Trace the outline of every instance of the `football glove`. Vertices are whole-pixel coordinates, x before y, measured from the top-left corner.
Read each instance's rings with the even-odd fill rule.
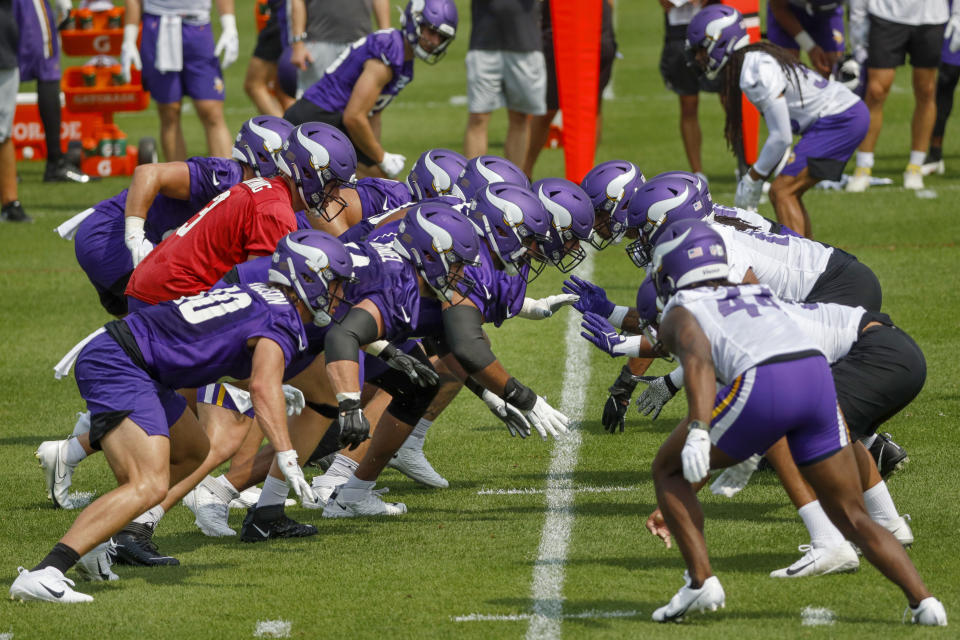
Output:
[[[709,433],[705,425],[698,421],[693,421],[691,425],[701,425],[689,427],[687,437],[681,453],[682,468],[684,477],[689,483],[694,484],[704,479],[709,473],[709,458],[711,443]]]
[[[488,390],[484,390],[481,396],[481,398],[493,414],[506,425],[511,436],[515,437],[519,435],[523,440],[530,435],[530,425],[520,410],[507,403],[495,394]]]
[[[352,398],[345,398],[338,403],[338,421],[340,428],[339,447],[347,447],[351,450],[355,450],[362,443],[369,438],[370,424],[362,412],[360,400]]]
[[[560,294],[548,296],[540,299],[525,298],[521,309],[518,314],[518,317],[537,320],[550,317],[563,306],[574,304],[579,300],[579,297],[573,294]]]
[[[300,390],[293,386],[284,384],[282,385],[286,406],[286,414],[289,416],[300,415],[305,405],[305,399],[303,394]]]
[[[745,460],[724,470],[711,485],[711,491],[716,495],[722,495],[730,499],[745,487],[759,464],[761,457],[759,454],[755,454]]]
[[[393,178],[402,172],[405,165],[406,159],[404,155],[385,152],[382,160],[378,165],[381,170],[386,174],[388,178]]]
[[[581,325],[581,336],[612,357],[623,356],[635,351],[631,346],[627,338],[618,333],[611,323],[604,317],[588,311],[584,313]]]
[[[413,382],[419,386],[425,388],[436,386],[439,381],[439,376],[433,367],[408,354],[404,353],[391,344],[380,352],[379,356],[392,368],[403,373]]]
[[[127,216],[124,220],[125,229],[124,242],[131,254],[133,265],[135,267],[151,252],[154,246],[150,241],[145,238],[145,234],[144,227],[145,219],[135,216]]]
[[[623,433],[625,426],[625,415],[630,402],[630,398],[640,378],[632,374],[629,367],[625,365],[622,369],[618,377],[608,390],[610,394],[604,406],[601,422],[605,429],[612,434],[616,432],[619,425],[619,431]]]
[[[676,394],[678,390],[668,375],[659,377],[653,376],[639,376],[637,380],[649,385],[637,399],[637,410],[644,415],[650,415],[651,420],[656,420],[662,409]]]
[[[949,44],[949,51],[952,53],[956,53],[960,48],[960,15],[952,14],[949,19],[945,27],[944,38]]]
[[[292,449],[285,451],[277,451],[276,458],[279,467],[284,476],[289,487],[293,489],[297,496],[302,500],[306,502],[313,503],[317,503],[317,496],[313,491],[310,484],[306,481],[302,470],[298,462],[297,452]]]
[[[575,295],[579,298],[572,306],[582,313],[591,312],[608,319],[615,309],[614,303],[608,300],[604,289],[587,280],[572,275],[570,279],[565,281],[562,289],[564,293]]]
[[[568,433],[569,418],[561,412],[550,406],[542,396],[538,396],[534,406],[528,411],[524,412],[525,416],[530,423],[538,432],[544,441],[547,439],[548,434],[556,438],[561,434]]]
[[[142,64],[137,44],[140,26],[139,24],[125,24],[121,52],[121,59],[122,75],[125,83],[131,83],[131,73],[130,69],[131,65],[138,70],[142,70]]]
[[[749,169],[741,178],[737,186],[735,197],[735,206],[741,208],[756,211],[761,197],[764,180],[754,180],[750,175]]]

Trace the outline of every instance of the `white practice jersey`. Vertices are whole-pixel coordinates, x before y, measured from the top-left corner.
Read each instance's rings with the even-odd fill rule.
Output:
[[[761,231],[768,232],[772,232],[775,222],[754,211],[740,208],[721,205],[714,203],[712,213],[705,219],[709,222],[713,222],[717,216],[738,219]]]
[[[734,287],[705,287],[680,291],[668,301],[663,314],[664,319],[673,307],[682,306],[693,314],[710,343],[717,381],[729,385],[735,378],[749,369],[774,357],[807,351],[821,351],[816,345],[779,306],[770,289],[762,285],[742,285]]]
[[[779,301],[780,306],[800,327],[804,334],[815,342],[819,350],[824,353],[831,364],[837,361],[848,353],[859,337],[859,325],[866,310],[862,307],[853,307],[832,303],[809,303],[805,304]]]
[[[742,91],[760,112],[765,111],[771,102],[781,95],[785,97],[794,134],[801,133],[819,118],[844,112],[860,100],[854,93],[838,82],[826,79],[804,66],[797,65],[796,80],[793,73],[785,73],[778,62],[769,54],[759,51],[749,51],[744,57],[740,78],[740,86]]]
[[[158,16],[167,15],[177,15],[197,21],[209,21],[211,2],[210,0],[143,0],[142,9],[144,13]]]
[[[850,12],[851,22],[860,19],[865,19],[867,13],[885,20],[901,24],[914,25],[942,24],[946,22],[951,11],[946,0],[850,0]]]
[[[769,287],[777,297],[790,301],[803,302],[827,267],[833,248],[805,238],[754,231],[739,231],[729,226],[714,222],[709,225],[724,239],[730,269],[729,280],[733,282],[742,282],[748,269],[752,269],[760,283]]]

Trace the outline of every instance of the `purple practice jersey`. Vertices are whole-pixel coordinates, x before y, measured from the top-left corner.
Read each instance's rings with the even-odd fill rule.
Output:
[[[277,343],[283,351],[285,366],[307,347],[307,339],[299,313],[282,291],[264,283],[254,283],[247,285],[236,285],[158,304],[130,314],[125,319],[142,353],[149,373],[154,380],[171,388],[198,387],[218,381],[223,377],[246,380],[251,374],[253,351],[247,344],[251,338],[267,338]]]
[[[326,70],[320,80],[306,90],[302,98],[329,112],[343,112],[348,103],[355,85],[363,70],[365,62],[370,59],[379,59],[392,70],[392,78],[383,89],[372,110],[378,112],[385,108],[389,103],[413,78],[413,59],[406,60],[405,41],[402,33],[395,29],[384,29],[372,33],[351,44]]]
[[[362,178],[356,181],[356,191],[361,204],[361,221],[352,226],[338,238],[345,243],[350,242],[359,242],[366,238],[380,222],[401,207],[411,204],[411,196],[405,183],[389,179],[373,178]]]
[[[468,296],[476,305],[482,314],[484,322],[491,322],[498,327],[507,319],[516,315],[522,307],[525,295],[529,265],[522,265],[519,275],[511,276],[495,268],[491,257],[481,249],[479,266],[467,266],[464,270],[464,275],[474,280],[475,286]]]

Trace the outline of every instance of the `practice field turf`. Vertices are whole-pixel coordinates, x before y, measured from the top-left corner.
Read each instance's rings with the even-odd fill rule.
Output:
[[[857,574],[775,582],[767,573],[793,563],[807,534],[772,474],[762,473],[734,500],[705,495],[707,544],[728,598],[725,611],[692,617],[681,626],[655,626],[649,615],[681,586],[683,566],[677,549],[667,550],[642,527],[655,502],[648,464],[663,439],[685,412],[684,398],[676,398],[653,423],[631,409],[625,434],[609,435],[598,422],[606,391],[622,366],[580,340],[574,310],[542,322],[515,320],[489,333],[508,370],[577,420],[577,432],[563,443],[517,440],[468,392],[456,401],[429,432],[427,456],[452,485],[446,490],[428,490],[390,470],[379,483],[390,487],[389,499],[406,502],[410,513],[396,518],[330,521],[296,506],[289,515],[318,526],[318,537],[253,545],[202,536],[187,509],[178,505],[163,520],[155,537],[162,550],[181,559],[180,568],[117,568],[120,582],[77,585],[97,599],[90,605],[0,602],[0,638],[251,638],[266,621],[287,621],[290,637],[393,638],[605,637],[746,638],[799,637],[956,637],[956,631],[902,627],[903,595],[865,561]],[[908,74],[901,70],[885,113],[875,173],[896,183],[860,194],[815,191],[806,197],[817,238],[851,251],[876,271],[884,287],[884,310],[922,346],[929,364],[927,383],[918,400],[885,426],[910,453],[910,463],[890,480],[890,489],[901,512],[911,513],[916,542],[910,553],[930,587],[960,625],[960,544],[957,540],[960,387],[958,301],[960,166],[957,124],[948,130],[947,176],[926,179],[936,198],[921,199],[897,186],[907,157],[912,101]],[[0,586],[5,592],[19,565],[34,566],[77,515],[51,508],[33,452],[41,441],[67,435],[82,404],[72,379],[54,381],[52,367],[75,343],[109,319],[75,261],[72,246],[51,232],[58,223],[126,186],[120,177],[85,185],[42,184],[42,163],[21,163],[21,199],[36,225],[0,225]],[[649,175],[686,166],[678,130],[677,99],[663,89],[657,69],[663,22],[655,3],[621,2],[617,33],[623,56],[614,70],[614,98],[604,103],[604,136],[596,157],[633,159]],[[461,1],[461,35],[438,66],[417,65],[415,82],[384,112],[384,147],[412,159],[429,147],[461,148],[466,108],[450,98],[465,95],[463,59],[469,34],[469,3]],[[722,139],[722,117],[716,97],[705,95],[702,106],[705,163],[716,200],[732,204],[734,163]],[[590,257],[593,278],[620,304],[631,304],[640,276],[620,247]],[[255,112],[242,92],[243,67],[254,43],[249,3],[239,3],[243,56],[227,74],[227,118],[232,131]],[[79,466],[73,489],[101,495],[115,485],[101,455]],[[154,107],[145,112],[116,117],[131,139],[158,134]],[[543,274],[530,288],[535,297],[558,292],[563,278],[556,272]],[[203,135],[194,115],[184,115],[190,153],[204,154]],[[535,176],[562,175],[561,152],[545,151]],[[491,129],[491,152],[501,152],[506,115],[499,113]],[[804,625],[831,619],[807,608],[832,611],[832,626]],[[239,529],[243,514],[232,512],[231,525]]]

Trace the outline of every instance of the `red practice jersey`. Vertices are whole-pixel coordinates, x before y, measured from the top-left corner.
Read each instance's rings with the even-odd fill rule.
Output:
[[[268,179],[256,178],[243,182],[222,193],[155,247],[134,270],[125,293],[149,304],[153,304],[206,291],[234,266],[252,257],[272,254],[281,238],[297,229],[297,221],[292,207],[290,191],[281,176]]]

